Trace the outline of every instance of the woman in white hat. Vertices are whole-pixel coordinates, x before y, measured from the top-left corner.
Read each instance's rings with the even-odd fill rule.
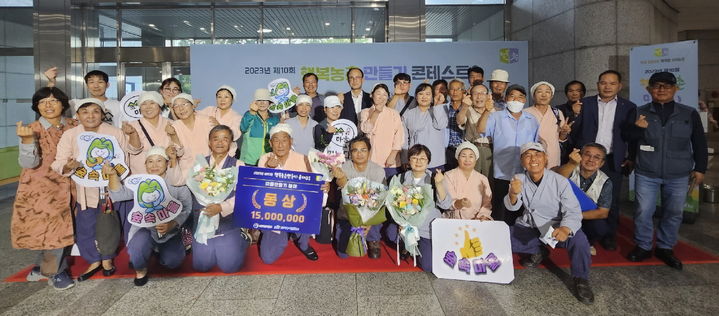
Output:
[[[99,134],[112,136],[116,139],[122,149],[126,153],[125,161],[129,160],[127,154],[139,154],[143,147],[136,129],[128,123],[123,121],[122,129],[117,128],[102,121],[104,114],[103,102],[97,99],[91,98],[77,101],[76,105],[80,105],[76,111],[80,125],[65,132],[58,143],[55,159],[51,166],[54,171],[69,178],[74,171],[83,165],[79,161],[85,159],[82,155],[76,138],[83,132],[93,132]],[[82,275],[78,277],[78,281],[83,281],[89,278],[102,268],[105,276],[113,275],[115,271],[112,261],[115,255],[101,255],[96,244],[96,220],[101,207],[100,202],[102,198],[100,188],[94,187],[86,187],[76,183],[75,188],[76,206],[75,225],[76,243],[82,256],[90,265]]]
[[[171,221],[147,228],[132,225],[125,240],[129,257],[136,274],[134,281],[135,286],[142,286],[146,284],[149,278],[147,266],[153,253],[157,253],[159,263],[170,269],[178,268],[183,262],[185,255],[185,248],[181,240],[180,227],[187,219],[191,213],[192,203],[191,193],[186,186],[172,186],[165,180],[168,193],[182,204],[181,212]],[[164,147],[154,146],[145,153],[145,169],[147,174],[156,175],[166,179],[166,172],[171,161],[177,158],[168,156]],[[102,172],[109,175],[109,182],[110,196],[115,201],[133,201],[134,192],[122,185],[118,175],[112,166],[105,164]]]
[[[469,141],[465,141],[456,148],[455,157],[458,162],[458,167],[445,173],[445,178],[449,194],[453,198],[451,210],[445,213],[445,217],[457,219],[468,219],[491,220],[492,193],[490,187],[487,177],[475,170],[475,166],[479,156],[479,149]]]
[[[167,130],[168,135],[174,139],[175,133],[180,142],[174,144],[185,151],[179,161],[179,170],[183,180],[194,163],[197,155],[206,156],[209,154],[208,139],[209,132],[216,124],[210,117],[196,112],[196,105],[194,100],[191,95],[184,93],[180,93],[172,99],[172,110],[177,120],[172,122],[172,127]]]
[[[551,106],[550,104],[555,92],[554,86],[548,82],[544,81],[540,81],[533,85],[530,90],[531,95],[535,105],[524,110],[533,115],[539,123],[538,135],[541,143],[545,145],[547,154],[548,162],[547,168],[552,168],[560,165],[560,158],[561,154],[560,143],[566,141],[571,131],[572,122],[568,124],[561,111]]]
[[[243,139],[241,147],[240,158],[246,165],[256,166],[260,157],[271,150],[269,139],[269,130],[280,122],[280,116],[269,112],[269,108],[271,100],[269,90],[262,88],[255,91],[253,100],[248,111],[246,112],[241,121],[240,127]]]
[[[173,144],[182,144],[176,134],[168,135],[168,128],[173,122],[161,115],[162,111],[163,99],[159,93],[154,91],[145,91],[140,94],[138,101],[142,117],[138,120],[129,122],[136,130],[142,144],[143,152],[139,154],[130,156],[129,165],[132,174],[142,174],[147,173],[145,166],[145,157],[148,151],[155,146],[159,146],[166,148]],[[176,149],[174,145],[168,148]],[[182,157],[182,151],[177,155]]]
[[[226,85],[221,85],[216,92],[216,106],[208,106],[197,112],[208,116],[212,119],[215,119],[215,123],[225,125],[231,128],[235,138],[232,142],[236,142],[241,136],[240,125],[242,119],[242,115],[231,108],[236,95],[236,91],[233,87]],[[233,143],[229,153],[231,156],[235,156],[237,148],[236,143]]]

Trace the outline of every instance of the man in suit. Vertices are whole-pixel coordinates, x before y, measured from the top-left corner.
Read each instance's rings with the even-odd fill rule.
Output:
[[[610,179],[613,184],[612,201],[610,210],[607,220],[610,232],[599,242],[606,250],[616,250],[616,232],[619,221],[619,207],[618,207],[622,184],[622,167],[629,166],[628,153],[628,144],[631,137],[632,128],[636,118],[636,105],[630,101],[619,97],[618,93],[622,90],[621,74],[613,70],[607,70],[600,74],[597,84],[598,94],[581,99],[582,107],[581,111],[577,116],[572,131],[572,140],[575,147],[580,148],[588,143],[599,143],[609,150],[604,165],[601,169]]]
[[[346,93],[338,95],[340,102],[344,105],[339,119],[347,119],[353,122],[359,127],[358,118],[361,110],[372,106],[372,100],[369,93],[363,91],[362,86],[364,82],[364,72],[359,68],[350,68],[346,74],[347,80],[350,87],[350,91]]]

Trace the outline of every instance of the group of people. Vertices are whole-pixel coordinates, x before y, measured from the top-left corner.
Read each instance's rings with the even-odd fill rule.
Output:
[[[227,274],[241,270],[247,249],[259,233],[259,257],[268,265],[280,259],[290,239],[309,260],[318,260],[317,252],[309,245],[310,235],[270,231],[253,232],[233,225],[234,193],[222,203],[201,205],[184,184],[198,154],[216,168],[232,168],[243,165],[307,172],[313,171],[306,155],[313,149],[324,151],[337,131],[332,123],[343,118],[354,122],[361,134],[347,143],[348,161],[330,171],[334,179],[322,187],[330,196],[323,214],[336,224],[322,228],[331,238],[338,256],[344,258],[351,227],[337,194],[352,178],[361,177],[384,184],[396,176],[404,185],[431,184],[435,202],[419,230],[419,266],[426,271],[432,271],[430,221],[440,217],[460,219],[505,221],[510,227],[512,251],[522,254],[521,265],[536,267],[548,253],[539,238],[550,233],[560,247],[568,248],[577,299],[588,304],[594,300],[588,276],[595,243],[615,252],[622,178],[634,169],[636,176],[635,246],[627,259],[638,262],[651,256],[653,245],[655,200],[661,191],[663,213],[658,225],[654,255],[678,270],[682,263],[673,254],[688,184],[701,182],[707,166],[707,143],[696,109],[673,101],[678,86],[674,75],[666,72],[653,73],[647,87],[653,101],[639,107],[620,96],[622,75],[610,69],[598,75],[597,95],[587,96],[583,82],[571,81],[565,87],[566,103],[552,107],[556,91],[553,84],[542,80],[528,88],[510,82],[507,70],[495,69],[485,85],[483,68],[476,66],[469,68],[467,78],[418,84],[411,97],[411,77],[403,72],[394,76],[392,92],[386,84],[376,84],[369,93],[363,90],[364,74],[360,67],[347,70],[348,93],[322,96],[318,91],[318,76],[304,73],[296,104],[287,114],[270,113],[271,98],[268,89],[257,89],[248,111],[241,115],[231,108],[237,96],[233,88],[224,84],[216,90],[216,104],[198,110],[198,100],[183,92],[181,83],[172,77],[162,82],[159,91],[144,92],[139,96],[140,120],[124,121],[118,102],[105,97],[109,77],[99,70],[85,75],[89,99],[71,100],[53,85],[55,69],[46,72],[51,84],[35,92],[31,106],[40,118],[29,125],[17,124],[20,147],[19,162],[23,169],[15,202],[11,230],[13,247],[38,251],[37,265],[28,275],[28,280],[48,279],[58,290],[73,286],[64,258],[68,247],[75,243],[90,266],[76,281],[84,281],[100,270],[112,276],[114,253],[100,253],[97,246],[97,218],[111,200],[120,218],[122,236],[137,276],[133,282],[140,287],[148,281],[148,263],[154,252],[162,265],[175,269],[183,262],[187,248],[191,247],[193,268],[204,272],[216,266]],[[105,163],[101,170],[110,182],[106,188],[88,188],[72,182],[68,176],[81,165],[76,137],[83,131],[115,136],[126,155],[131,174],[151,174],[165,178],[170,195],[182,202],[182,212],[173,221],[150,228],[133,227],[125,218],[133,197],[111,164]],[[396,242],[401,227],[389,221],[366,228],[367,256],[379,259],[381,241]],[[200,214],[220,218],[216,232],[205,241],[191,238]],[[596,209],[582,209],[572,186],[580,188],[596,205]],[[75,113],[76,120],[62,116],[65,112]]]

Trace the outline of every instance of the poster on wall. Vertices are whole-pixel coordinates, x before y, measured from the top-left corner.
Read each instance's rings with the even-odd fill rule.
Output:
[[[651,102],[651,96],[646,89],[650,77],[653,73],[666,71],[674,74],[677,79],[678,90],[675,96],[675,101],[692,107],[698,108],[698,45],[696,40],[635,47],[630,49],[630,100],[638,106]]]
[[[446,219],[439,218],[432,222],[432,271],[438,278],[509,284],[514,278],[514,270],[509,228],[503,221],[489,221]]]
[[[408,73],[411,77],[413,87],[422,82],[432,82],[438,79],[451,80],[457,78],[466,82],[468,69],[475,65],[482,67],[487,76],[495,69],[503,69],[509,72],[512,83],[528,86],[528,46],[526,41],[469,41],[461,42],[427,43],[423,42],[379,43],[275,45],[255,44],[233,45],[193,45],[190,49],[193,96],[202,100],[214,100],[214,92],[217,86],[228,84],[236,88],[238,96],[233,104],[235,110],[242,113],[246,111],[256,89],[264,87],[275,79],[282,78],[289,80],[291,88],[298,87],[302,90],[302,76],[307,73],[315,73],[318,78],[318,93],[323,94],[346,93],[349,89],[345,74],[349,68],[356,67],[364,71],[364,90],[368,92],[375,83],[383,83],[393,88],[392,79],[397,73]]]

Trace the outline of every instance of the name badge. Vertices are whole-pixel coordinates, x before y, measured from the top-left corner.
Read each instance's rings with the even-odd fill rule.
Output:
[[[653,146],[647,145],[640,145],[640,149],[641,151],[654,152],[655,150]]]

